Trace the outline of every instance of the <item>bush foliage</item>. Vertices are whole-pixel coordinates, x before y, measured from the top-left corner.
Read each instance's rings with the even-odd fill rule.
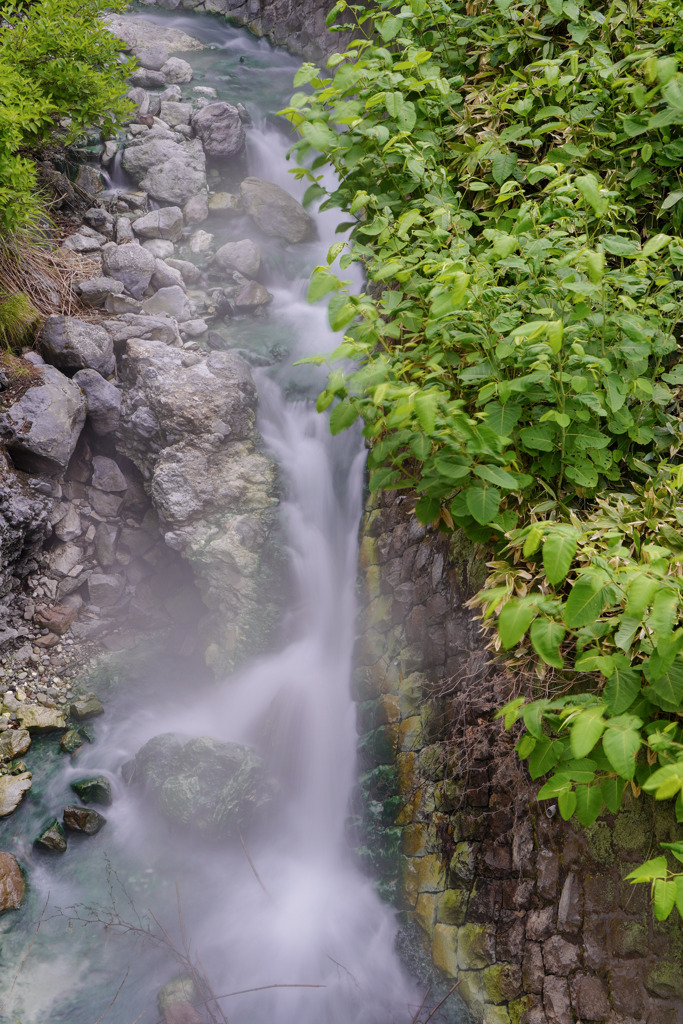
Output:
[[[131,67],[120,62],[121,43],[104,27],[101,16],[105,10],[121,10],[127,5],[121,0],[36,0],[28,5],[3,0],[0,4],[0,188],[0,234],[11,234],[34,223],[40,212],[35,196],[36,172],[30,153],[51,139],[71,144],[85,131],[99,127],[106,133],[131,107],[126,98],[126,79]]]
[[[534,778],[548,777],[538,797],[557,801],[561,815],[590,825],[603,810],[617,811],[625,789],[675,801],[677,821],[683,821],[683,489],[680,335],[683,295],[683,73],[683,10],[666,0],[455,0],[388,0],[369,10],[339,2],[330,19],[339,28],[355,25],[355,39],[322,70],[304,64],[286,115],[298,129],[299,174],[312,180],[307,195],[352,214],[350,242],[335,244],[310,283],[311,300],[328,295],[331,327],[346,332],[317,407],[330,410],[333,433],[362,418],[370,444],[370,487],[416,489],[418,518],[448,531],[458,528],[491,550],[489,582],[476,599],[484,622],[517,666],[535,666],[540,699],[518,698],[503,710],[506,726],[523,725],[518,750]],[[656,917],[683,910],[683,840],[628,877],[652,884]],[[333,264],[361,263],[369,283],[365,294],[351,294]],[[326,194],[317,171],[329,161],[337,172],[337,186]]]

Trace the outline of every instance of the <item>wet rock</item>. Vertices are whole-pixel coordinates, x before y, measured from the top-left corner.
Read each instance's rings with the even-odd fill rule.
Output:
[[[80,722],[84,721],[103,714],[104,710],[103,706],[97,697],[94,694],[90,693],[81,697],[70,705],[70,712],[73,718]]]
[[[197,135],[201,139],[206,155],[213,157],[231,157],[237,155],[244,147],[246,136],[244,128],[237,109],[226,102],[221,101],[207,104],[192,116],[192,125]]]
[[[17,775],[4,775],[0,776],[0,817],[6,816],[12,813],[19,805],[24,795],[31,787],[31,781],[32,777],[30,772],[24,772]]]
[[[168,52],[203,49],[204,45],[199,40],[176,28],[168,28],[140,17],[131,16],[127,14],[125,16],[117,15],[107,15],[104,20],[108,27],[117,37],[125,42],[130,50],[137,55],[152,46],[163,45]]]
[[[180,208],[175,206],[169,206],[152,212],[136,220],[133,225],[133,229],[138,236],[147,239],[164,239],[175,242],[182,238],[183,224],[183,214]]]
[[[111,785],[106,776],[96,776],[75,781],[71,783],[71,788],[85,804],[96,804],[106,806],[112,805],[112,794]]]
[[[225,270],[235,270],[249,278],[256,278],[259,272],[261,260],[261,253],[259,248],[252,240],[244,239],[236,242],[227,243],[217,250],[213,261]]]
[[[108,297],[112,295],[120,295],[124,289],[123,283],[112,278],[104,277],[100,277],[79,282],[76,289],[84,305],[91,307],[98,307],[103,305]]]
[[[48,629],[53,633],[61,636],[66,632],[76,619],[78,614],[77,609],[71,606],[63,604],[58,604],[51,607],[42,607],[36,612],[35,619],[36,623],[40,626]]]
[[[63,752],[71,754],[80,749],[83,743],[83,737],[77,729],[70,729],[60,738],[60,747]]]
[[[221,216],[232,217],[240,215],[245,211],[240,196],[224,192],[219,192],[210,197],[208,205],[210,212]]]
[[[99,168],[88,164],[84,164],[79,169],[76,179],[77,186],[85,192],[93,196],[102,191],[103,191],[104,185]]]
[[[304,241],[311,235],[313,223],[299,202],[278,185],[255,177],[248,177],[240,184],[240,193],[245,210],[265,235],[279,237],[293,243]]]
[[[109,243],[102,248],[103,269],[106,275],[122,282],[125,288],[134,299],[141,300],[150,281],[155,267],[155,258],[148,250],[137,244],[117,245],[113,243]]]
[[[35,842],[35,844],[51,852],[64,853],[67,848],[67,843],[63,828],[56,818],[45,824]]]
[[[69,806],[64,809],[63,816],[64,825],[70,830],[90,836],[97,834],[106,823],[106,818],[93,809],[74,806]]]
[[[264,286],[254,281],[250,281],[242,286],[237,293],[234,299],[235,309],[239,312],[248,312],[268,304],[272,301],[272,297]]]
[[[88,590],[91,602],[102,609],[114,606],[122,596],[125,589],[125,581],[122,577],[112,574],[93,573],[88,580]]]
[[[31,742],[31,738],[29,732],[24,729],[18,729],[16,730],[9,730],[0,736],[0,758],[12,760],[24,754],[29,749]]]
[[[82,390],[85,395],[87,406],[87,416],[95,433],[101,436],[111,433],[117,429],[120,420],[121,402],[121,395],[119,389],[112,383],[106,380],[97,371],[90,369],[83,369],[74,375],[73,380]]]
[[[28,730],[32,734],[39,734],[66,729],[66,721],[64,712],[55,708],[32,705],[19,707],[17,717],[21,727]]]
[[[165,1024],[201,1024],[201,1019],[190,1002],[176,1002],[169,1006],[164,1012],[164,1018]]]
[[[125,477],[117,464],[114,460],[104,456],[94,456],[92,460],[92,486],[99,490],[110,492],[118,492],[125,491],[128,485]]]
[[[224,743],[207,736],[190,739],[174,734],[162,734],[147,742],[136,755],[134,782],[142,786],[163,816],[172,823],[185,826],[205,837],[236,837],[239,829],[244,830],[272,804],[277,790],[274,781],[268,777],[261,760],[250,748],[233,743]]]
[[[200,998],[195,986],[190,977],[185,975],[174,978],[162,987],[158,996],[158,1004],[160,1012],[164,1015],[166,1024],[202,1024],[192,1006],[192,1002],[199,1002]]]
[[[184,219],[187,224],[200,223],[206,220],[209,215],[209,205],[206,195],[203,193],[192,197],[186,202],[183,208],[183,215]]]
[[[54,367],[47,365],[38,368],[37,383],[28,389],[21,398],[0,413],[0,431],[4,435],[5,443],[16,464],[27,471],[55,473],[66,468],[75,448],[85,421],[85,399],[80,389]]]
[[[190,318],[191,314],[187,297],[183,288],[176,284],[168,287],[161,288],[152,296],[143,302],[143,311],[148,314],[159,314],[164,313],[181,322]]]
[[[16,859],[11,853],[0,851],[0,913],[13,909],[18,909],[22,904],[25,893],[25,884],[22,872]]]
[[[193,77],[193,71],[191,65],[186,61],[176,57],[171,57],[162,65],[161,72],[164,75],[167,82],[173,84],[184,84],[190,82]]]
[[[206,187],[205,156],[199,139],[179,141],[175,133],[171,138],[155,135],[151,133],[124,149],[123,166],[151,197],[162,202],[182,204]]]
[[[111,374],[114,370],[115,364],[111,339],[103,328],[95,324],[85,322],[73,317],[58,315],[48,317],[38,338],[38,348],[45,360],[63,371],[75,371],[87,368],[93,369],[105,375]]]

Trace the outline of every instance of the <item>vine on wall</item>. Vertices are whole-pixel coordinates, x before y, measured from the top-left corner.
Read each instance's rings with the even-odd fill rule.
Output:
[[[538,798],[557,801],[561,815],[589,826],[605,808],[617,812],[625,789],[675,802],[677,821],[683,821],[683,533],[680,326],[683,307],[683,75],[678,69],[683,43],[683,11],[668,0],[476,0],[447,4],[439,0],[387,0],[368,9],[339,0],[327,23],[339,30],[354,27],[355,40],[327,61],[327,72],[304,64],[286,115],[300,133],[297,174],[311,181],[306,197],[349,212],[350,242],[335,243],[310,284],[310,300],[329,296],[329,324],[344,333],[317,408],[329,408],[335,434],[361,418],[370,444],[371,489],[411,488],[420,494],[416,515],[444,531],[460,529],[493,552],[487,584],[475,599],[484,623],[517,665],[534,660],[541,699],[516,699],[503,709],[506,727],[524,726],[517,749],[535,780],[547,777]],[[657,918],[683,910],[683,839],[627,877],[651,884]],[[354,295],[339,275],[353,262],[363,263],[368,291]],[[326,192],[319,170],[331,162],[338,185]]]

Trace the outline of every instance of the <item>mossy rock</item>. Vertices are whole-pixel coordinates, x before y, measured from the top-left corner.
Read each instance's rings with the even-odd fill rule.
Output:
[[[147,742],[137,754],[131,781],[142,786],[164,818],[171,823],[188,828],[207,838],[235,838],[271,805],[277,793],[276,783],[269,777],[259,756],[248,747],[235,743],[225,743],[208,736],[191,739],[177,734],[161,734]]]

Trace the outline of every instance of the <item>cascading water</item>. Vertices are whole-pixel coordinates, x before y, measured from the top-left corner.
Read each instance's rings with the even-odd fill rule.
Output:
[[[104,853],[134,902],[127,917],[151,907],[167,928],[176,929],[175,883],[181,894],[185,929],[218,994],[273,985],[313,985],[253,992],[221,1003],[232,1024],[409,1024],[420,1000],[394,952],[396,922],[354,860],[344,833],[355,776],[355,712],[349,690],[354,634],[357,534],[362,505],[364,454],[360,437],[352,431],[334,439],[310,400],[285,401],[284,389],[293,378],[292,360],[333,348],[339,341],[327,328],[324,308],[310,307],[304,299],[310,268],[321,261],[335,236],[336,215],[329,213],[317,217],[319,239],[292,252],[276,241],[263,239],[272,304],[262,334],[276,324],[291,340],[287,367],[255,371],[260,399],[260,430],[283,475],[282,514],[290,560],[292,585],[281,650],[250,665],[216,688],[187,680],[153,699],[130,691],[109,703],[116,726],[102,724],[97,743],[80,756],[77,773],[109,773],[116,794],[106,830],[58,862],[36,860],[31,870],[33,915],[49,890],[51,907],[93,902],[93,889],[104,873]],[[213,846],[165,831],[120,779],[120,767],[148,738],[168,730],[251,744],[260,750],[281,787],[274,812],[249,842],[248,854],[236,844]],[[165,952],[132,932],[65,927],[64,916],[47,917],[0,1018],[25,1024],[93,1024],[126,977],[107,1018],[120,1024],[156,1021],[155,992],[175,972]],[[224,95],[241,55],[241,91],[225,97],[247,102],[257,124],[249,133],[247,171],[298,192],[286,161],[287,137],[260,121],[253,97],[277,59],[281,102],[286,100],[294,63],[240,32],[206,19],[184,17],[171,22],[221,48],[221,61],[206,50],[192,55],[193,64],[202,63],[205,81]],[[2,920],[2,969],[9,980],[26,950],[26,936],[10,932]],[[68,766],[35,788],[46,806],[64,800],[77,769]]]

